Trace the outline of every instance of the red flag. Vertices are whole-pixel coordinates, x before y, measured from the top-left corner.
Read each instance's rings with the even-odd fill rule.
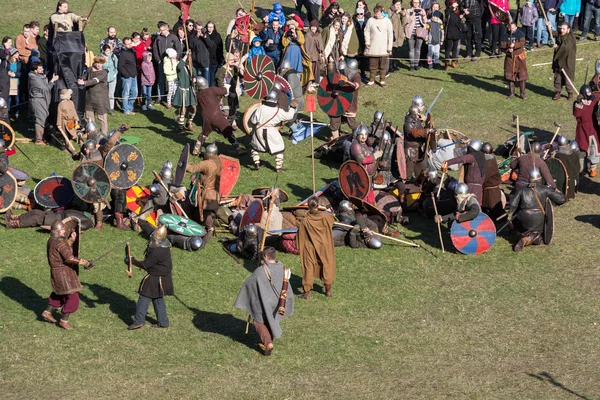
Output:
[[[248,43],[249,39],[249,33],[248,33],[250,21],[250,15],[248,14],[243,16],[242,16],[235,19],[235,27],[239,34],[240,38],[240,40],[244,43]]]
[[[500,22],[504,24],[509,24],[512,22],[512,18],[509,12],[503,9],[492,1],[489,1],[489,9],[491,14]]]
[[[176,6],[176,7],[182,11],[182,21],[185,22],[188,20],[189,16],[189,11],[191,4],[194,0],[167,0],[167,3],[168,2]]]

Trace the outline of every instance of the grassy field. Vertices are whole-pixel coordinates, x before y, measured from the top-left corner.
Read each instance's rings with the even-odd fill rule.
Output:
[[[380,251],[336,249],[338,275],[332,299],[316,293],[308,302],[297,301],[296,314],[282,324],[285,335],[277,341],[273,357],[265,358],[257,350],[258,336],[244,333],[246,314],[232,307],[239,288],[256,264],[235,265],[215,241],[198,254],[173,249],[175,297],[166,299],[171,328],[127,331],[133,316],[141,272],[135,270],[133,279],[126,278],[121,251],[112,254],[91,271],[82,271],[81,307],[71,319],[74,330],[68,333],[39,319],[51,289],[45,251],[47,234],[35,229],[0,230],[0,382],[3,399],[78,399],[85,398],[210,399],[307,398],[358,399],[596,399],[600,398],[598,335],[600,331],[598,242],[600,179],[582,178],[580,195],[557,210],[556,235],[552,246],[529,247],[521,254],[511,253],[514,238],[504,232],[489,253],[470,257],[440,252],[435,223],[414,216],[403,234],[423,246],[423,250],[388,244]],[[409,73],[407,68],[390,76],[387,89],[367,88],[360,91],[359,118],[369,123],[376,108],[384,111],[393,122],[400,124],[414,94],[420,93],[428,104],[442,86],[445,90],[433,112],[438,126],[455,128],[469,136],[499,144],[513,135],[512,114],[519,114],[522,132],[534,129],[538,137],[548,140],[555,120],[563,125],[562,132],[573,139],[576,128],[569,101],[552,102],[552,74],[549,66],[530,67],[529,99],[507,101],[501,61],[484,59],[478,62],[460,62],[457,70]],[[111,129],[122,123],[143,127],[130,132],[144,139],[139,145],[147,164],[142,184],[151,182],[151,169],[159,169],[166,159],[177,160],[183,144],[193,140],[174,135],[174,113],[161,109],[127,118],[118,113],[108,119]],[[92,49],[103,38],[108,24],[116,25],[119,37],[146,26],[152,29],[158,19],[174,22],[179,12],[164,1],[126,2],[100,0],[85,35]],[[294,145],[287,143],[285,165],[288,171],[279,178],[278,185],[290,194],[292,203],[311,194],[310,140]],[[36,163],[35,167],[20,154],[10,157],[11,165],[31,173],[30,188],[52,172],[68,176],[77,164],[56,148],[20,145]],[[32,19],[45,20],[54,9],[54,1],[9,0],[0,18],[1,34],[15,37],[22,24]],[[142,257],[147,242],[136,234],[105,227],[101,232],[87,231],[82,240],[82,256],[92,258],[116,242],[131,238],[133,256]],[[235,194],[275,182],[274,160],[266,154],[266,168],[251,172],[249,155],[242,158],[243,167]],[[211,18],[222,32],[238,3],[205,1],[193,5],[191,16],[206,21]],[[337,177],[336,165],[317,162],[317,188]],[[283,255],[279,258],[293,270],[292,288],[300,288],[300,266],[298,257]],[[589,42],[578,48],[578,57],[594,61],[598,56],[599,45]],[[551,61],[552,51],[546,48],[528,54],[528,65]],[[70,7],[85,16],[93,1],[73,0]],[[576,86],[584,80],[586,61],[577,62]],[[19,134],[29,136],[26,123],[16,124]],[[231,147],[222,144],[219,149],[231,155]],[[451,247],[448,233],[444,230],[446,249]],[[245,146],[250,137],[238,132]],[[320,111],[316,119],[327,121]],[[324,133],[315,142],[323,143]],[[211,137],[223,141],[215,132]]]

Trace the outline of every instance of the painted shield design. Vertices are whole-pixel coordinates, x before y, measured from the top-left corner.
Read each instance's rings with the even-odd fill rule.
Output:
[[[354,93],[353,88],[340,79],[341,74],[333,73],[328,75],[325,79],[322,79],[317,92],[319,104],[321,108],[328,116],[337,117],[342,116],[350,107],[354,98]]]
[[[151,191],[147,188],[136,185],[128,189],[126,193],[126,205],[128,209],[138,215],[142,214],[145,207],[151,197]]]
[[[245,91],[250,97],[257,99],[263,99],[273,87],[276,75],[274,63],[271,58],[265,55],[259,55],[252,58],[248,63],[243,79]]]
[[[567,195],[568,187],[568,174],[565,166],[562,161],[556,158],[550,158],[544,162],[548,167],[549,171],[554,179],[557,187],[563,194]]]
[[[183,149],[177,164],[176,166],[175,179],[173,183],[176,186],[180,186],[183,181],[188,163],[190,151],[190,145],[186,144]]]
[[[544,244],[548,245],[552,242],[554,231],[554,217],[552,201],[546,197],[545,212],[543,238]]]
[[[281,86],[281,91],[287,95],[290,100],[290,101],[294,98],[293,96],[293,92],[291,86],[287,80],[278,74],[275,79],[275,82],[279,83]]]
[[[164,214],[159,217],[159,222],[167,227],[171,231],[175,232],[178,234],[186,236],[202,236],[206,233],[203,227],[197,223],[184,217],[179,216],[171,214]]]
[[[109,176],[110,184],[117,189],[128,189],[137,183],[143,174],[144,168],[144,160],[140,151],[134,146],[127,144],[121,144],[110,150],[105,159],[104,168]]]
[[[397,138],[395,142],[396,144],[396,160],[400,178],[403,180],[407,180],[406,160],[404,146],[404,140],[401,138]]]
[[[377,215],[381,216],[385,220],[387,221],[387,218],[384,212],[378,207],[359,198],[353,197],[349,197],[349,201],[358,209],[366,213],[368,216]]]
[[[363,167],[355,161],[350,160],[343,163],[338,174],[338,180],[343,194],[348,197],[355,197],[361,199],[366,197],[371,187],[371,181],[369,175]]]
[[[243,122],[244,130],[245,130],[247,134],[251,135],[254,127],[253,126],[250,121],[250,119],[252,115],[261,104],[261,102],[257,102],[249,106],[245,112],[243,116]]]
[[[451,239],[453,244],[458,251],[464,254],[482,254],[488,251],[492,246],[496,239],[496,229],[492,220],[485,213],[480,213],[475,219],[461,223],[456,221],[453,222],[451,228]]]
[[[110,194],[111,186],[107,172],[104,169],[93,162],[85,162],[87,163],[82,163],[74,169],[72,180],[73,189],[76,195],[85,202],[92,203],[100,201],[107,198]]]
[[[29,179],[30,176],[28,174],[21,170],[13,168],[14,167],[9,167],[8,170],[15,178],[18,181],[23,181]]]
[[[242,231],[247,225],[252,224],[259,224],[262,218],[264,210],[262,201],[253,201],[248,207],[245,212],[240,223],[239,227],[239,231]]]
[[[14,203],[16,199],[18,189],[17,186],[17,182],[13,175],[9,172],[7,172],[0,176],[0,213],[3,213],[10,209]]]
[[[221,160],[222,166],[219,190],[221,196],[228,196],[231,192],[235,186],[238,180],[240,172],[240,164],[239,159],[223,155],[218,155]]]
[[[2,120],[0,120],[0,138],[4,140],[6,149],[11,149],[14,145],[15,140],[16,138],[15,133],[12,127],[6,122]]]
[[[57,176],[50,176],[40,181],[36,186],[34,190],[34,197],[36,202],[43,207],[51,209],[64,206],[72,200],[74,196],[74,190],[71,181],[65,177]]]

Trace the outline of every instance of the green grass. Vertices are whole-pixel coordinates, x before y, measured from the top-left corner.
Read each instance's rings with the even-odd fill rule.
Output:
[[[440,252],[435,223],[411,216],[415,221],[405,229],[405,236],[421,243],[426,250],[387,244],[381,251],[336,249],[338,271],[332,299],[317,294],[307,302],[297,301],[296,314],[283,323],[284,336],[277,341],[273,357],[265,358],[256,351],[257,335],[244,335],[246,314],[231,307],[239,289],[254,263],[236,266],[215,241],[198,254],[173,249],[175,291],[182,303],[172,297],[166,300],[172,327],[167,330],[143,329],[129,333],[125,327],[132,322],[139,280],[144,275],[136,270],[133,280],[126,277],[120,250],[103,260],[95,269],[80,273],[84,288],[80,309],[71,319],[74,331],[67,332],[38,320],[51,290],[45,252],[47,234],[34,229],[2,230],[0,245],[0,382],[3,399],[163,398],[256,398],[543,399],[600,398],[598,336],[599,328],[598,209],[599,181],[584,178],[578,199],[556,209],[556,236],[552,245],[527,248],[522,254],[511,253],[512,236],[500,236],[490,253],[469,257]],[[551,67],[530,67],[529,99],[507,101],[501,61],[484,59],[476,63],[460,62],[457,70],[413,73],[404,70],[389,76],[387,89],[365,88],[360,93],[359,118],[368,123],[377,108],[399,125],[414,93],[422,94],[428,104],[442,86],[445,90],[433,111],[438,126],[455,128],[469,136],[499,144],[514,134],[511,114],[519,114],[522,131],[535,130],[539,137],[549,138],[554,120],[562,124],[562,132],[572,139],[576,128],[569,101],[552,102]],[[144,139],[139,145],[147,162],[142,184],[151,182],[150,169],[159,169],[166,159],[177,160],[183,143],[193,140],[173,135],[174,113],[161,108],[155,113],[125,117],[117,113],[108,119],[111,129],[122,123],[143,127],[129,132]],[[145,26],[152,28],[158,18],[175,22],[178,10],[162,1],[128,2],[100,0],[85,34],[94,49],[110,23],[116,25],[120,37]],[[310,140],[294,146],[287,141],[285,165],[288,170],[277,183],[291,195],[291,204],[311,194]],[[69,177],[76,163],[55,148],[20,145],[38,166],[31,165],[21,154],[11,157],[11,165],[31,173],[30,187],[53,171]],[[25,1],[7,3],[0,19],[3,35],[16,36],[21,24],[33,18],[45,19],[54,9],[54,1]],[[83,235],[82,256],[92,258],[114,243],[131,237],[133,255],[141,258],[147,241],[137,235],[105,227],[101,232],[89,231]],[[237,2],[194,3],[191,15],[205,21],[210,16],[222,30],[237,6]],[[235,194],[275,182],[275,173],[268,166],[255,173],[247,168],[251,159],[246,155]],[[317,188],[336,177],[336,165],[316,162]],[[293,270],[292,288],[299,289],[300,265],[297,256],[280,255],[280,259]],[[548,49],[528,53],[528,65],[551,61],[552,51]],[[578,47],[578,57],[596,60],[599,45],[593,43]],[[86,15],[93,1],[72,1],[74,11]],[[583,82],[586,62],[577,62],[576,84]],[[27,124],[18,124],[17,132],[28,137]],[[443,231],[447,250],[451,246],[448,233]],[[220,145],[221,151],[231,155],[230,146]],[[274,160],[267,154],[262,159],[274,166]],[[238,133],[246,146],[250,137]],[[327,121],[320,111],[315,118]],[[215,132],[211,137],[223,141]]]

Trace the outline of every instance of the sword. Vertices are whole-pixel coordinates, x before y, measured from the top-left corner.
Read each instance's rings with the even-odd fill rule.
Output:
[[[110,249],[92,260],[91,259],[89,266],[85,269],[90,269],[94,266],[96,262],[105,257],[109,254],[113,252],[129,241],[129,239],[127,239],[121,242],[120,242]]]
[[[443,87],[442,87],[435,98],[434,99],[427,110],[426,111],[425,116],[428,116],[431,110],[440,96],[443,90]]]
[[[498,229],[496,233],[498,234],[499,233],[507,226],[512,222],[515,217],[519,214],[520,210],[517,213],[513,214],[511,218],[509,219],[508,220],[502,227]]]
[[[30,157],[28,157],[26,153],[22,151],[22,149],[18,146],[16,141],[15,140],[14,145],[32,164],[37,167],[37,165],[32,161]]]

